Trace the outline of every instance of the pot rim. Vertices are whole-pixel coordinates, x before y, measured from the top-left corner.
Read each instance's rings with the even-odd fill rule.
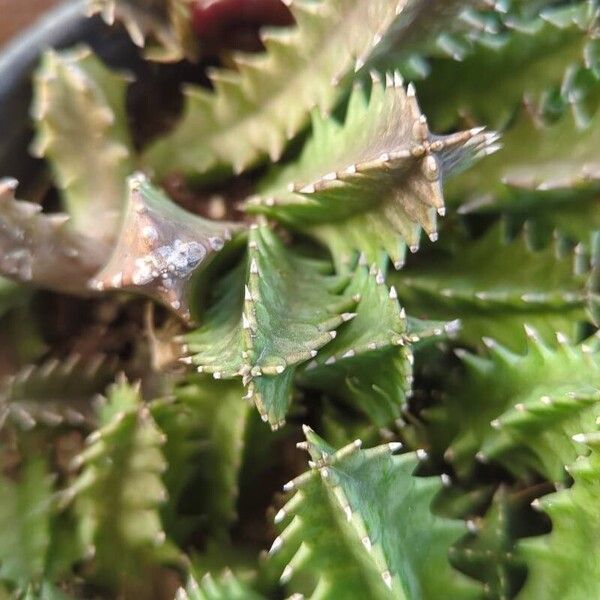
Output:
[[[36,60],[42,50],[53,45],[53,41],[61,39],[65,34],[65,22],[81,20],[85,17],[86,0],[67,0],[39,16],[39,18],[9,41],[4,47],[0,48],[0,80],[4,84],[8,81],[7,87],[11,87],[11,83],[18,77],[19,66],[23,67],[27,64]]]
[[[87,44],[108,63],[119,63],[122,57],[131,53],[131,42],[124,32],[108,27],[99,16],[88,18],[85,11],[88,0],[66,0],[39,17],[40,18],[0,49],[0,178],[13,177],[20,181],[19,196],[25,198],[29,195],[30,189],[34,188],[44,168],[44,161],[32,157],[28,150],[33,133],[30,111],[32,92],[32,75],[38,63],[40,55],[48,48],[60,49],[82,43]]]

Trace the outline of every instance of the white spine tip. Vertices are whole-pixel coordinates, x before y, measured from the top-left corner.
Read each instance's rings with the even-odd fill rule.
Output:
[[[291,565],[287,565],[284,570],[280,578],[280,582],[283,584],[287,583],[291,578],[293,574],[293,569],[289,566]]]
[[[527,324],[524,324],[524,329],[527,336],[531,339],[537,339],[537,333],[534,328]]]
[[[273,542],[272,546],[271,547],[268,552],[270,556],[278,552],[281,548],[283,544],[283,540],[281,536],[277,536]]]
[[[381,573],[381,576],[386,586],[390,589],[392,588],[392,578],[390,572],[387,570]]]
[[[277,524],[281,523],[285,518],[287,513],[286,513],[284,509],[280,509],[276,514],[274,518],[274,523]]]
[[[478,527],[475,521],[471,519],[470,519],[466,521],[467,530],[471,533],[473,534],[477,533],[478,529]]]
[[[489,337],[484,336],[482,339],[483,344],[489,349],[491,349],[497,346],[497,344],[495,340]]]

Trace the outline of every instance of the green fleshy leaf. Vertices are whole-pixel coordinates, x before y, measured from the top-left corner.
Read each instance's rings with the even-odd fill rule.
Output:
[[[596,151],[600,134],[600,110],[596,109],[593,115],[583,127],[578,125],[570,112],[548,125],[522,110],[513,125],[502,135],[502,149],[493,156],[479,163],[450,182],[447,188],[447,196],[451,203],[462,202],[461,212],[504,210],[521,210],[539,206],[543,211],[545,199],[550,199],[551,207],[561,201],[568,209],[569,202],[584,206],[590,195],[597,191],[600,168]],[[596,83],[595,87],[600,93],[600,84]],[[598,218],[596,210],[589,213]]]
[[[264,421],[269,421],[273,429],[278,429],[285,424],[285,420],[292,398],[295,371],[296,367],[291,367],[286,369],[280,374],[276,376],[263,376],[253,379],[249,384],[248,395],[256,405]]]
[[[411,81],[423,80],[430,76],[431,68],[430,59],[439,58],[462,62],[473,49],[483,33],[488,31],[499,32],[503,20],[505,5],[470,6],[461,0],[449,0],[442,2],[413,2],[412,12],[416,15],[406,30],[401,27],[397,34],[394,27],[384,40],[371,63],[371,68],[381,72],[398,70]]]
[[[418,86],[419,94],[426,112],[437,128],[446,129],[455,125],[459,116],[496,128],[504,126],[525,96],[532,100],[552,86],[561,84],[569,69],[587,59],[588,53],[594,43],[593,32],[594,7],[592,2],[584,1],[568,6],[543,10],[531,20],[513,19],[508,31],[480,34],[463,61],[433,58],[430,62],[431,75]]]
[[[315,235],[329,245],[336,262],[347,265],[353,257],[344,250],[344,245],[353,244],[373,262],[382,250],[387,251],[398,266],[403,260],[401,237],[414,251],[418,246],[421,226],[431,237],[436,238],[436,210],[443,214],[444,208],[441,181],[451,170],[483,150],[493,137],[474,130],[443,136],[432,135],[418,106],[411,85],[405,93],[401,78],[389,76],[385,85],[375,77],[368,102],[361,87],[353,91],[343,125],[314,111],[311,138],[297,162],[273,172],[261,186],[260,195],[249,201],[247,209],[264,213]],[[341,232],[320,224],[332,222],[341,225]],[[360,237],[351,233],[355,229],[360,224]],[[330,242],[325,232],[334,236]]]
[[[448,29],[466,35],[475,36],[477,29],[463,18],[466,3],[462,0],[434,0],[425,3],[418,0],[409,4],[409,9],[405,11],[404,17],[397,20],[376,49],[370,61],[370,68],[383,72],[399,68],[413,79],[425,77],[428,73],[428,66],[424,55],[437,54],[441,52],[444,56],[455,56],[440,38],[447,35]]]
[[[14,193],[18,183],[13,179],[0,179],[0,273],[14,280],[61,292],[82,295],[88,295],[87,282],[102,264],[108,254],[108,245],[100,240],[96,240],[71,229],[68,225],[69,217],[63,213],[46,214],[41,212],[41,205],[15,199]]]
[[[327,392],[334,398],[348,401],[362,412],[375,424],[381,427],[388,425],[399,417],[401,409],[404,405],[412,377],[406,354],[392,348],[367,353],[356,358],[343,360],[333,366],[317,369],[313,372],[303,373],[300,382],[311,388]]]
[[[194,577],[198,581],[209,575],[222,574],[223,576],[233,571],[237,579],[256,588],[257,578],[257,565],[260,561],[258,554],[259,548],[244,544],[232,544],[231,542],[210,540],[200,552],[192,552],[190,556],[191,566],[189,570],[190,577]],[[261,427],[263,432],[267,430]]]
[[[2,477],[2,490],[0,494],[0,579],[10,583],[20,589],[25,589],[30,583],[41,579],[44,573],[51,536],[50,525],[52,513],[55,508],[52,483],[43,460],[38,459],[27,461],[18,481],[12,481]]]
[[[397,287],[400,300],[410,313],[420,318],[449,320],[459,318],[461,322],[459,338],[469,344],[478,345],[483,336],[491,337],[515,350],[524,347],[523,322],[536,328],[543,337],[550,339],[557,330],[576,337],[577,321],[585,321],[586,279],[585,271],[590,271],[584,255],[582,264],[568,256],[559,257],[552,246],[533,252],[522,237],[508,244],[503,244],[499,227],[493,227],[478,240],[469,240],[463,237],[446,251],[437,254],[434,248],[430,256],[422,255],[390,279]]]
[[[252,368],[256,367],[265,374],[279,373],[282,367],[293,366],[312,357],[313,351],[330,342],[336,336],[329,334],[352,316],[342,316],[343,310],[354,307],[355,301],[342,299],[337,295],[344,284],[343,279],[329,274],[331,270],[328,263],[298,255],[286,248],[276,235],[268,227],[264,226],[251,230],[249,242],[249,269],[247,281],[248,294],[245,300],[245,312],[251,334],[247,336],[249,354],[247,358]]]
[[[571,114],[563,115],[555,122],[545,126],[539,119],[535,120],[524,110],[503,137],[503,147],[498,156],[475,166],[471,172],[462,174],[448,185],[449,203],[461,202],[459,213],[501,214],[504,218],[509,231],[520,231],[525,224],[525,232],[533,245],[545,245],[556,234],[587,246],[592,231],[600,228],[600,207],[597,199],[600,188],[595,149],[597,145],[596,139],[600,130],[600,111],[596,112],[582,130]],[[593,86],[600,95],[600,87],[597,82]]]
[[[353,315],[342,311],[351,309],[356,301],[337,295],[345,285],[343,279],[326,274],[330,269],[328,263],[298,255],[289,250],[267,226],[261,226],[250,230],[248,260],[235,269],[217,290],[219,296],[212,309],[207,312],[207,324],[186,337],[192,364],[197,365],[199,371],[210,373],[217,379],[241,376],[249,387],[248,399],[253,399],[264,420],[268,420],[273,427],[281,426],[290,401],[289,394],[293,372],[296,366],[316,356],[317,350],[335,338],[335,329]]]
[[[144,175],[139,173],[128,178],[129,198],[122,220],[121,228],[110,257],[102,269],[90,282],[90,287],[99,291],[114,290],[124,290],[146,295],[162,303],[186,320],[191,320],[191,299],[194,289],[194,283],[199,273],[206,268],[232,235],[244,227],[240,223],[211,221],[192,214],[175,204],[160,190],[152,185]]]
[[[65,210],[71,217],[71,225],[73,229],[91,238],[109,240],[116,234],[120,212],[126,200],[126,178],[133,170],[132,152],[125,109],[126,81],[106,68],[85,46],[58,53],[52,50],[46,51],[34,80],[34,101],[32,113],[36,122],[37,135],[33,147],[35,154],[49,160],[62,195]]]
[[[347,270],[349,262],[358,251],[364,254],[370,262],[375,262],[384,253],[391,258],[396,268],[401,268],[406,260],[407,248],[403,238],[399,235],[393,219],[389,220],[377,209],[352,216],[344,220],[330,223],[316,224],[310,227],[309,234],[329,249],[336,266],[339,271]],[[419,228],[414,228],[417,233]]]
[[[177,592],[175,600],[219,600],[223,599],[232,600],[264,600],[263,596],[258,594],[238,579],[231,571],[227,571],[220,577],[216,579],[210,574],[205,575],[199,584],[192,576],[188,581],[186,588],[180,588]]]
[[[88,0],[88,15],[99,13],[108,25],[113,25],[116,20],[122,22],[134,43],[140,48],[144,48],[148,39],[158,43],[146,49],[146,58],[162,62],[174,62],[185,59],[195,62],[198,58],[198,42],[192,28],[191,3],[187,0]]]
[[[524,232],[529,244],[538,248],[551,243],[553,239],[567,247],[573,244],[579,244],[577,251],[586,250],[594,246],[591,242],[593,231],[600,229],[600,207],[591,188],[589,191],[567,190],[565,195],[561,192],[516,193],[513,197],[515,201],[507,205],[490,206],[491,213],[500,213],[508,234]],[[487,212],[486,208],[480,212]]]
[[[461,322],[457,319],[450,321],[423,320],[409,316],[407,319],[407,325],[408,339],[414,346],[415,350],[418,350],[442,339],[454,339],[457,335],[461,328]]]
[[[254,164],[267,153],[274,162],[281,156],[287,141],[304,127],[311,109],[316,105],[324,112],[330,111],[342,97],[344,90],[343,82],[367,61],[379,41],[402,12],[406,3],[401,0],[371,0],[367,5],[361,0],[298,0],[289,5],[297,26],[290,28],[273,28],[263,31],[262,38],[267,52],[254,55],[242,54],[234,55],[237,71],[215,70],[210,74],[216,92],[192,88],[187,90],[187,102],[184,116],[173,132],[151,147],[145,157],[146,163],[152,166],[160,178],[172,171],[180,171],[187,174],[204,173],[221,165],[232,166],[236,173]]]
[[[71,600],[71,596],[66,594],[54,585],[48,582],[42,582],[41,586],[30,586],[22,597],[22,600]]]
[[[204,313],[203,324],[186,336],[186,344],[193,357],[192,365],[201,366],[201,371],[211,374],[218,373],[218,378],[231,378],[237,376],[242,367],[243,333],[241,325],[242,315],[244,308],[244,289],[248,267],[245,258],[235,268],[215,282],[211,292],[213,302]]]
[[[433,599],[442,597],[463,598],[477,598],[480,592],[476,585],[451,568],[448,559],[449,547],[465,532],[461,523],[433,515],[429,507],[441,484],[433,478],[422,478],[412,475],[419,461],[414,454],[391,456],[395,444],[363,451],[353,444],[336,452],[310,430],[305,430],[314,468],[288,485],[299,489],[275,519],[286,523],[286,527],[271,549],[272,560],[286,564],[281,580],[286,583],[297,572],[309,571],[318,583],[309,596],[313,598],[344,598],[348,597]]]
[[[202,436],[202,431],[197,414],[193,408],[177,396],[176,399],[168,398],[153,401],[149,406],[152,415],[159,429],[166,437],[162,452],[168,467],[162,477],[167,494],[167,500],[160,508],[162,522],[168,538],[181,545],[187,542],[192,532],[197,530],[202,518],[194,505],[192,511],[187,502],[188,495],[198,471],[198,462],[206,445],[206,441]]]
[[[145,586],[143,579],[144,571],[150,564],[177,560],[177,554],[165,540],[165,534],[159,517],[159,506],[166,501],[166,492],[161,476],[166,467],[161,448],[165,441],[147,408],[140,404],[139,390],[125,383],[118,383],[111,390],[106,404],[100,412],[101,427],[87,438],[87,447],[74,459],[74,466],[81,468],[81,472],[64,494],[64,503],[73,502],[79,525],[79,535],[82,545],[94,560],[92,573],[103,582],[116,584],[126,579]]]
[[[564,465],[569,464],[576,457],[577,449],[569,437],[575,433],[593,431],[600,412],[600,356],[597,338],[573,347],[559,334],[559,345],[553,348],[544,344],[533,330],[529,330],[528,349],[526,354],[516,354],[488,339],[489,359],[460,352],[466,371],[446,395],[443,410],[430,410],[429,417],[438,435],[434,443],[453,437],[445,456],[462,477],[473,470],[475,457],[482,461],[496,460],[511,472],[522,476],[533,469],[552,481],[562,482],[565,478]]]
[[[398,418],[412,380],[410,351],[406,346],[406,320],[397,301],[395,289],[390,290],[384,283],[383,273],[374,266],[371,270],[359,265],[345,293],[359,299],[355,317],[340,329],[335,340],[328,344],[302,372],[300,383],[312,389],[318,389],[349,401],[368,416],[376,425],[383,426]]]
[[[471,532],[458,544],[451,549],[452,565],[485,584],[485,597],[495,600],[500,600],[514,597],[525,579],[526,567],[516,548],[516,539],[526,536],[527,530],[523,516],[525,512],[521,501],[511,498],[508,490],[501,488],[496,494],[491,505],[484,515],[467,522]]]
[[[38,425],[53,427],[66,426],[86,429],[90,429],[96,421],[91,401],[96,394],[103,393],[109,382],[113,381],[116,374],[117,359],[109,359],[103,355],[98,355],[85,359],[78,355],[73,355],[63,361],[51,359],[39,366],[31,365],[25,367],[5,381],[0,392],[0,426],[9,421],[26,431]]]
[[[199,422],[199,434],[205,445],[202,452],[194,459],[195,478],[193,483],[203,491],[195,508],[204,518],[208,535],[219,540],[228,540],[230,530],[237,517],[236,506],[238,498],[239,479],[245,448],[245,434],[250,406],[243,396],[243,389],[240,381],[213,381],[209,378],[192,378],[176,391],[177,397],[192,409],[194,416]]]
[[[597,509],[600,498],[600,455],[597,433],[583,438],[592,447],[589,456],[581,456],[570,466],[569,471],[574,480],[573,487],[541,498],[537,504],[552,520],[552,532],[545,536],[521,542],[521,553],[527,563],[529,572],[525,587],[518,596],[518,600],[534,600],[547,597],[559,597],[565,600],[578,600],[582,598],[593,598],[600,594],[600,582],[598,562],[594,559],[598,554],[598,541],[600,537],[600,525]]]
[[[491,503],[494,496],[495,488],[494,484],[481,484],[477,482],[471,485],[462,485],[457,481],[452,479],[448,474],[443,474],[442,479],[444,487],[434,500],[432,506],[435,513],[449,518],[466,520],[476,515],[482,514]]]

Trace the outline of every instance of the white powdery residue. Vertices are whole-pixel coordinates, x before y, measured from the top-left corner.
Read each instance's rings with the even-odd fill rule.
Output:
[[[208,241],[212,249],[216,251],[220,251],[224,246],[224,240],[218,237],[210,237]]]
[[[158,233],[155,228],[150,225],[143,227],[142,234],[142,236],[149,241],[154,242],[158,239]]]
[[[23,280],[29,280],[32,278],[33,258],[31,253],[28,249],[20,248],[8,252],[2,258],[1,263],[3,268],[6,272],[16,276]]]
[[[161,246],[151,253],[135,260],[135,268],[131,279],[135,285],[146,285],[158,278],[162,278],[169,288],[173,286],[173,279],[186,279],[206,256],[206,249],[196,241],[184,242],[178,239],[170,245]]]

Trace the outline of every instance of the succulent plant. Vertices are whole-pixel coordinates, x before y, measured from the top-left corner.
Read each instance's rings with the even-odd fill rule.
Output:
[[[600,596],[599,540],[600,522],[600,158],[600,33],[596,0],[194,0],[89,0],[89,13],[129,32],[130,51],[152,64],[135,77],[105,64],[85,46],[43,53],[34,80],[32,153],[44,161],[47,175],[21,200],[15,179],[0,180],[0,458],[0,598],[59,600],[80,598],[233,599],[289,598],[430,600],[594,598]]]

